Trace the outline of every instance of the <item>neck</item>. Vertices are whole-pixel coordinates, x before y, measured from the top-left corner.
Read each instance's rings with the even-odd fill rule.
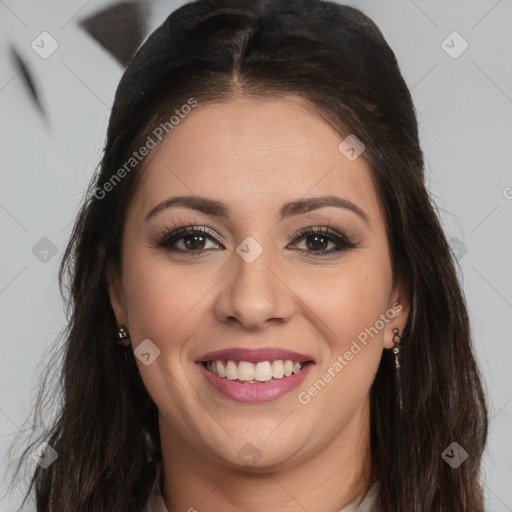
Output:
[[[333,438],[327,441],[321,440],[313,453],[292,456],[287,462],[271,468],[264,467],[247,469],[234,466],[206,454],[177,431],[160,415],[160,432],[164,470],[164,480],[162,493],[168,512],[188,511],[221,510],[228,512],[263,509],[267,512],[294,512],[298,510],[339,510],[360,496],[366,489],[369,483],[369,404],[366,400],[361,407]]]

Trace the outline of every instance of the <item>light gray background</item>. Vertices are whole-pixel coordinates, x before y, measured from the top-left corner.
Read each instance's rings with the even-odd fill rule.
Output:
[[[449,1],[405,0],[357,0],[349,3],[362,9],[377,23],[396,55],[417,107],[428,185],[440,209],[445,230],[459,256],[463,283],[469,305],[475,342],[490,399],[490,437],[484,463],[485,488],[488,511],[512,511],[512,347],[510,331],[512,312],[512,187],[510,158],[512,99],[512,0]],[[63,306],[57,287],[57,270],[82,194],[100,157],[113,96],[123,68],[78,26],[78,21],[114,3],[106,0],[70,1],[0,0],[0,145],[1,153],[0,222],[1,236],[0,267],[0,315],[2,356],[0,360],[0,458],[28,415],[38,383],[36,369],[64,324]],[[14,43],[34,76],[49,118],[48,128],[29,99],[18,69],[8,57],[9,43]],[[31,42],[43,31],[47,31],[59,42],[59,49],[45,61],[31,49]],[[440,45],[455,30],[469,43],[469,48],[455,60]],[[45,263],[36,258],[31,249],[43,237],[47,237],[57,246],[57,254]],[[153,2],[152,30],[181,2]],[[0,511],[14,510],[18,506],[17,495],[4,499],[5,483],[0,495]],[[5,460],[1,466],[0,479],[6,474]],[[458,41],[448,44],[460,49]]]

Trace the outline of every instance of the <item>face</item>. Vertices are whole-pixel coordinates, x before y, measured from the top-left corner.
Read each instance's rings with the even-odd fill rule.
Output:
[[[127,325],[133,348],[147,355],[135,358],[144,382],[159,409],[161,434],[180,440],[178,445],[193,458],[239,468],[249,461],[254,469],[283,467],[307,459],[340,439],[367,427],[370,389],[384,348],[392,348],[393,328],[404,329],[409,308],[402,289],[393,286],[390,254],[384,221],[368,166],[361,157],[351,161],[337,148],[344,138],[297,98],[269,100],[236,99],[228,103],[200,105],[173,130],[150,161],[127,212],[123,235],[122,272],[109,272],[110,296],[118,323]],[[215,203],[168,202],[179,195],[207,199]],[[211,360],[221,360],[223,370],[205,363]],[[292,364],[296,373],[279,377]],[[331,202],[308,202],[326,196]]]

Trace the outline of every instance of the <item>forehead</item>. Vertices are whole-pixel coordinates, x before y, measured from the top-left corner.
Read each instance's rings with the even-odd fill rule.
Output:
[[[295,96],[277,99],[236,99],[228,102],[200,104],[184,117],[164,140],[147,166],[136,197],[136,208],[146,211],[170,195],[194,194],[217,198],[231,204],[236,211],[276,209],[285,201],[318,195],[336,194],[356,202],[372,216],[378,214],[377,198],[369,167],[361,157],[351,162],[338,148],[344,137],[317,114],[310,105]]]

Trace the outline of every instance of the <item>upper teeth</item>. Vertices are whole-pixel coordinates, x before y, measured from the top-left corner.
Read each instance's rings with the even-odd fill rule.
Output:
[[[303,363],[295,362],[288,360],[265,361],[256,363],[241,361],[231,361],[233,360],[223,361],[218,360],[216,361],[210,361],[206,363],[207,369],[213,373],[230,380],[249,381],[256,381],[263,382],[281,378],[284,376],[288,377],[299,372],[304,365]]]

